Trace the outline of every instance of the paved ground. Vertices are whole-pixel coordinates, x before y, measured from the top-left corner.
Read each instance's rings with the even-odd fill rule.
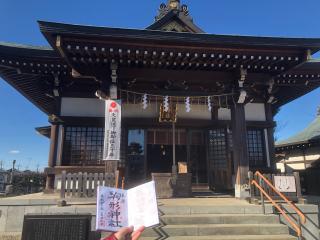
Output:
[[[234,198],[231,198],[227,197],[229,198],[188,198],[168,199],[162,199],[158,200],[159,204],[169,205],[176,206],[181,206],[190,205],[188,206],[197,205],[199,206],[206,205],[206,206],[211,205],[249,205],[249,203],[243,200],[239,200]]]
[[[192,198],[188,198],[166,199],[162,199],[158,200],[160,205],[172,205],[176,206],[193,205],[207,205],[205,206],[212,205],[250,205],[245,201],[236,199],[231,196],[227,195],[220,195],[219,197],[215,198],[196,197]],[[0,204],[5,201],[5,202],[18,200],[19,201],[29,200],[30,202],[34,201],[45,200],[57,201],[60,200],[59,194],[51,194],[35,193],[37,194],[32,194],[19,196],[11,197],[0,199]],[[79,199],[73,198],[68,198],[65,200],[69,203],[75,204],[79,203],[94,204],[95,200],[92,198],[83,198]]]
[[[56,194],[45,194],[41,192],[42,193],[38,193],[23,195],[11,197],[7,197],[4,199],[9,199],[13,200],[18,199],[59,199],[59,195],[58,193]]]

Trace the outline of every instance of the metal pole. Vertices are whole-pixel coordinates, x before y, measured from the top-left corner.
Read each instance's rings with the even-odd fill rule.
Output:
[[[265,206],[264,197],[262,191],[260,191],[261,201],[262,211],[265,216]],[[263,188],[263,183],[261,178],[259,181],[261,187]]]
[[[175,122],[172,122],[172,137],[173,135],[172,143],[173,149],[172,154],[173,152],[173,158],[172,173],[174,178],[178,177],[177,176],[177,172],[176,159],[175,144]]]
[[[301,233],[301,236],[298,236],[298,240],[303,240],[302,233],[302,226],[300,217],[298,214],[297,218],[298,216],[298,225],[300,229]]]
[[[175,156],[176,158],[175,151],[175,124],[173,121],[172,127],[173,135],[172,133],[173,139],[172,138],[173,144],[173,165],[175,166],[176,165],[176,161]]]

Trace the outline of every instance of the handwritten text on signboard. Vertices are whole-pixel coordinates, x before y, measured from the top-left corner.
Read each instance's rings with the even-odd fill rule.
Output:
[[[120,152],[121,130],[121,105],[120,101],[110,100],[106,100],[105,109],[105,134],[104,145],[103,160],[120,160]]]

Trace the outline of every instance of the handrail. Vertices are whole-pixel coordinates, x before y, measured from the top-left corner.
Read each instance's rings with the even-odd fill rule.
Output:
[[[275,192],[294,210],[299,216],[303,224],[306,223],[306,219],[305,215],[301,212],[301,210],[296,207],[295,204],[288,200],[286,196],[285,196],[279,191],[275,188],[273,184],[258,171],[257,172],[256,170],[255,175],[259,177],[272,188],[274,192]]]
[[[257,182],[256,180],[252,180],[251,184],[256,186],[268,199],[273,205],[273,206],[277,208],[280,213],[284,216],[289,223],[290,223],[297,233],[298,236],[301,237],[301,228],[295,223],[292,220],[281,208],[264,190]]]

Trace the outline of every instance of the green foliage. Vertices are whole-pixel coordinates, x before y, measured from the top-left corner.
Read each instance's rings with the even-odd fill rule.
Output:
[[[142,147],[140,143],[132,142],[128,147],[128,153],[132,155],[140,155],[143,151]]]
[[[13,178],[12,182],[13,188],[13,194],[15,195],[19,195],[33,193],[39,192],[43,190],[45,185],[45,181],[46,179],[44,174],[40,173],[30,172],[26,172],[28,173],[16,173]]]

